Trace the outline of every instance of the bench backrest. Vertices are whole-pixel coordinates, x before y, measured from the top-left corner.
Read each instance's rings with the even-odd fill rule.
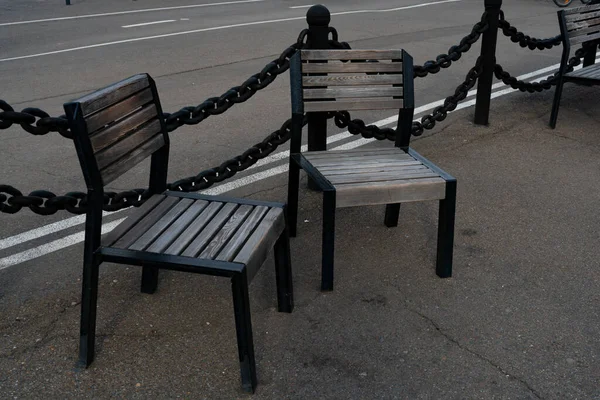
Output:
[[[64,105],[74,139],[79,158],[88,187],[102,187],[114,180],[151,155],[162,149],[168,154],[168,137],[155,84],[148,74],[139,74],[87,95]],[[166,153],[161,168],[165,169],[163,174],[166,178]],[[153,170],[159,166],[152,165]]]
[[[585,6],[558,11],[561,28],[561,32],[567,44],[574,45],[600,39],[600,4],[592,4]]]

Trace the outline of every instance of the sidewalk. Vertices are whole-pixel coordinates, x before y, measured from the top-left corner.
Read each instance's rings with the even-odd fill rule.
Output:
[[[320,265],[320,194],[301,191],[298,237],[292,240],[296,308],[292,315],[276,313],[273,260],[268,261],[251,285],[251,296],[259,385],[253,399],[585,399],[600,398],[600,213],[600,170],[599,95],[595,88],[566,86],[556,131],[547,127],[554,90],[540,94],[513,94],[493,101],[489,128],[471,124],[473,108],[450,115],[432,134],[414,141],[415,149],[458,178],[458,195],[454,277],[443,281],[434,274],[437,213],[436,202],[402,205],[400,227],[390,230],[383,225],[384,207],[338,209],[335,292],[319,293]],[[4,398],[174,398],[213,399],[251,398],[241,393],[229,282],[225,279],[163,272],[157,293],[149,297],[138,292],[140,269],[108,265],[102,270],[98,321],[97,360],[84,372],[75,368],[78,341],[79,285],[76,279],[47,281],[55,290],[42,292],[22,304],[0,291],[0,390]],[[251,195],[257,199],[285,200],[286,175],[270,180],[272,189]],[[81,245],[64,252],[66,262],[73,264],[74,277],[80,269]],[[250,195],[251,188],[233,194]],[[375,142],[372,147],[392,144]]]

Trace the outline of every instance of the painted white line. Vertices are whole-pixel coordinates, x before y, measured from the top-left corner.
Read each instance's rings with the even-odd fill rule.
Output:
[[[309,8],[313,6],[314,5],[302,5],[300,6],[291,6],[288,8],[292,9]]]
[[[258,21],[228,25],[179,32],[120,40],[65,49],[46,52],[0,59],[0,62],[4,62],[45,56],[70,52],[121,44],[171,37],[206,32],[222,30],[248,26],[269,24],[299,20],[305,20],[305,16],[295,17]],[[413,8],[430,6],[452,2],[457,2],[463,0],[442,0],[442,1],[420,4],[385,10],[362,10],[334,13],[330,14],[332,15],[356,14],[363,13],[374,13],[398,11]]]
[[[82,242],[84,239],[84,232],[82,231],[48,243],[39,246],[4,258],[0,259],[0,271],[11,266],[52,253],[75,244]],[[103,225],[102,228],[102,234],[107,233],[111,231],[126,218],[122,218]]]
[[[144,26],[150,25],[161,24],[165,23],[176,22],[176,20],[160,20],[162,21],[157,21],[142,23],[127,25],[122,26],[122,28],[128,28]]]
[[[188,21],[191,19],[187,18],[180,18],[180,21]]]
[[[46,22],[70,20],[76,19],[100,17],[118,15],[148,12],[163,11],[180,9],[184,9],[204,7],[238,4],[260,2],[265,0],[238,0],[236,1],[231,1],[214,3],[210,3],[190,5],[144,9],[115,12],[83,15],[76,16],[62,17],[43,19],[0,23],[0,27],[5,26]]]

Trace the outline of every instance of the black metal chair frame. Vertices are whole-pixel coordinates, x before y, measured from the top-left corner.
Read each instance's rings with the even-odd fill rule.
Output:
[[[88,210],[86,214],[82,300],[79,361],[82,366],[87,367],[93,362],[95,353],[96,314],[98,292],[99,266],[104,261],[122,264],[142,266],[141,292],[151,294],[157,289],[159,269],[171,270],[226,277],[231,279],[240,368],[243,390],[254,393],[257,383],[249,298],[249,273],[246,265],[240,263],[211,260],[106,247],[101,247],[101,232],[104,197],[104,184],[94,155],[80,103],[71,102],[64,105],[88,189]],[[167,191],[167,176],[169,149],[169,139],[155,83],[148,75],[154,103],[157,109],[165,145],[151,155],[149,190],[153,194],[164,194],[171,196],[244,204],[284,208],[284,204],[233,198]],[[290,313],[293,309],[293,295],[288,231],[285,229],[274,245],[275,256],[278,311]]]
[[[292,130],[289,167],[288,210],[289,235],[294,238],[297,233],[297,218],[300,169],[305,171],[310,180],[314,181],[323,194],[322,272],[321,291],[333,291],[336,194],[336,188],[301,154],[301,148],[304,108],[301,53],[297,52],[290,60],[290,65],[292,108]],[[414,109],[413,61],[411,56],[403,50],[403,73],[404,105],[399,111],[395,146],[403,150],[440,175],[446,182],[446,198],[439,201],[439,216],[436,272],[439,277],[445,278],[452,276],[452,268],[456,199],[456,179],[410,148]],[[384,221],[386,227],[397,227],[401,203],[387,204]]]

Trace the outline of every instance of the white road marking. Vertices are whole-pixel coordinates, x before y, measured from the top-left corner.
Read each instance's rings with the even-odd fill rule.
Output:
[[[191,19],[187,18],[180,18],[180,21],[188,21]]]
[[[176,22],[176,20],[160,20],[162,21],[157,21],[142,23],[127,25],[121,27],[124,28],[128,28],[144,26],[150,25],[161,24],[165,23]]]
[[[212,3],[178,6],[147,9],[134,10],[115,12],[93,14],[74,16],[62,17],[43,19],[0,23],[0,26],[6,26],[36,23],[69,20],[87,18],[91,18],[108,16],[130,14],[137,13],[161,11],[204,7],[226,5],[261,2],[265,0],[239,0],[233,1]]]
[[[288,7],[291,9],[292,9],[309,8],[313,6],[314,5],[303,5],[299,6],[294,6]]]
[[[81,242],[84,238],[84,232],[79,232],[34,248],[0,259],[0,270],[45,255]],[[85,222],[85,216],[76,216],[0,240],[0,250],[51,234]],[[236,179],[203,191],[202,193],[212,195],[218,195],[288,171],[288,164],[278,166]],[[559,63],[551,66],[516,77],[520,80],[536,77],[532,82],[537,82],[551,76],[547,74],[558,68]],[[249,169],[256,168],[270,164],[289,157],[289,151],[284,151],[272,155],[260,161]],[[360,137],[355,140],[330,149],[334,151],[351,149],[356,148],[371,142],[376,139],[367,139]],[[491,96],[492,99],[518,91],[506,86],[501,81],[492,86],[493,90],[505,87],[505,89],[493,92]],[[415,109],[415,114],[424,113],[444,103],[442,99],[419,107]],[[328,137],[328,145],[352,136],[349,132],[345,131]],[[379,126],[384,126],[396,122],[398,116],[392,116],[373,123]],[[123,218],[103,225],[103,234],[108,232],[125,219]],[[456,111],[475,105],[476,98],[462,102],[457,106]],[[473,90],[468,93],[469,97],[474,96],[477,91]],[[306,146],[302,146],[302,151],[306,151]],[[113,214],[104,212],[104,215]],[[582,68],[579,65],[576,69]],[[600,57],[596,61],[600,61]]]
[[[121,44],[171,37],[206,32],[222,30],[248,26],[260,25],[299,20],[305,20],[305,16],[295,17],[258,21],[235,24],[179,32],[120,40],[116,41],[100,43],[89,45],[65,49],[46,52],[0,59],[0,62],[4,62],[45,56],[70,52]],[[348,14],[371,13],[391,12],[420,7],[424,7],[453,2],[458,2],[463,0],[442,0],[440,1],[420,4],[384,10],[362,10],[332,13],[330,15],[343,15]]]

